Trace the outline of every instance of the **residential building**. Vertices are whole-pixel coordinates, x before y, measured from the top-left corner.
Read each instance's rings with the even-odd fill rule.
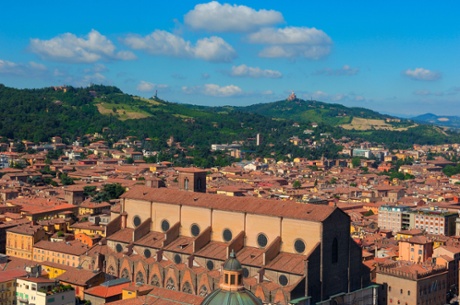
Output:
[[[37,243],[33,247],[33,260],[39,262],[49,261],[50,262],[74,267],[78,267],[80,263],[80,256],[89,250],[89,247],[77,240],[68,242],[52,242],[43,240]]]
[[[84,293],[84,299],[91,302],[91,305],[103,305],[103,304],[123,299],[122,298],[122,293],[124,288],[130,286],[130,280],[123,278],[118,279],[110,280],[101,284],[97,286],[86,289]]]
[[[424,230],[426,232],[432,234],[436,234],[448,236],[453,236],[456,232],[456,220],[458,216],[458,213],[450,211],[446,209],[442,209],[435,207],[431,208],[424,208],[415,210],[410,213],[410,227],[412,228]]]
[[[422,263],[426,261],[432,257],[433,251],[433,241],[425,236],[415,236],[408,239],[402,240],[399,241],[399,259],[401,260],[414,262],[418,263]]]
[[[444,305],[446,302],[447,276],[447,271],[445,267],[428,264],[418,264],[405,261],[400,261],[389,264],[377,266],[376,275],[376,283],[382,285],[379,295],[379,304],[426,305]]]
[[[13,305],[18,304],[14,301],[16,301],[16,278],[24,276],[28,273],[23,269],[17,269],[15,270],[0,271],[0,304],[5,305]]]
[[[397,232],[403,230],[409,229],[410,223],[409,215],[410,207],[401,205],[383,205],[379,207],[378,216],[378,224],[379,228],[386,230],[392,230],[393,232]]]
[[[47,238],[45,230],[41,226],[37,225],[26,224],[7,229],[6,244],[6,253],[8,256],[12,256],[31,260],[33,257],[33,246],[38,242],[46,238]]]
[[[43,305],[75,305],[75,292],[73,288],[69,286],[65,286],[60,284],[53,279],[51,279],[41,276],[41,266],[36,266],[28,269],[28,271],[32,276],[26,275],[28,276],[19,277],[16,282],[16,291],[17,305],[26,305],[30,304]]]

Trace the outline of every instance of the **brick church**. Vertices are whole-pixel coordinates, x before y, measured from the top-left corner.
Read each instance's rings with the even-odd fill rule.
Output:
[[[205,297],[220,286],[222,264],[235,252],[242,267],[243,285],[265,303],[281,303],[313,304],[339,294],[346,294],[370,286],[369,271],[362,263],[361,249],[350,237],[350,219],[343,211],[335,207],[264,199],[252,197],[230,197],[206,193],[206,172],[196,169],[184,169],[178,174],[179,190],[144,186],[133,187],[123,195],[120,214],[112,222],[107,231],[113,230],[114,234],[108,235],[106,253],[93,252],[88,254],[85,268],[97,267],[112,275],[129,279],[134,282],[146,284]]]

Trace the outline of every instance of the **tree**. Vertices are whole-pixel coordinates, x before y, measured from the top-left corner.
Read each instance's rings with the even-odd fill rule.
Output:
[[[93,197],[96,193],[96,186],[85,186],[83,189],[84,193],[84,197]]]
[[[295,180],[292,185],[294,189],[299,189],[301,186],[301,182],[299,180]]]
[[[361,163],[361,159],[358,157],[353,157],[352,160],[352,164],[353,168],[355,168],[359,167]]]
[[[125,192],[125,188],[120,184],[118,183],[114,183],[112,184],[108,184],[104,185],[102,190],[93,197],[93,201],[100,202],[107,202],[113,199],[117,199]]]
[[[60,175],[60,180],[62,185],[70,185],[74,184],[74,179],[73,179],[66,174],[64,173]]]

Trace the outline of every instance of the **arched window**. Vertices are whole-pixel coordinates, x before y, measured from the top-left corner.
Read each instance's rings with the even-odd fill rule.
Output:
[[[160,287],[160,281],[157,275],[156,274],[152,277],[151,281],[151,285],[158,287]]]
[[[134,282],[144,284],[144,276],[141,271],[139,271],[136,276],[136,281]]]
[[[115,270],[113,266],[111,266],[108,268],[108,272],[107,272],[109,275],[116,276]]]
[[[166,285],[166,289],[172,290],[176,290],[175,284],[172,278],[169,278],[167,281]]]
[[[187,293],[192,294],[192,290],[191,286],[189,282],[185,282],[184,286],[183,284],[182,292],[183,292]]]
[[[189,189],[189,182],[188,178],[185,178],[184,181],[184,189],[187,190]]]
[[[129,273],[127,269],[123,269],[122,274],[121,272],[121,277],[126,279],[130,279]]]
[[[208,295],[208,288],[207,290],[206,286],[202,285],[204,286],[201,286],[199,293],[200,296],[204,297]]]
[[[334,238],[333,242],[332,243],[332,249],[331,253],[332,259],[332,263],[334,264],[338,262],[338,243],[337,238]]]

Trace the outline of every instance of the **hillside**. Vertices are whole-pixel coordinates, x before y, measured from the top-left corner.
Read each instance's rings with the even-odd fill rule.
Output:
[[[116,87],[96,85],[84,88],[65,87],[36,89],[15,89],[0,85],[0,114],[3,119],[0,123],[0,136],[11,139],[32,141],[36,143],[49,141],[52,136],[60,135],[67,144],[83,135],[105,132],[102,137],[111,143],[129,135],[136,136],[140,139],[151,138],[151,149],[165,149],[167,139],[171,136],[184,145],[207,149],[214,143],[229,143],[233,141],[244,141],[245,145],[250,145],[250,141],[259,133],[263,136],[264,146],[257,149],[266,155],[275,150],[280,154],[289,153],[289,149],[299,150],[285,145],[291,136],[306,137],[303,130],[312,129],[312,122],[318,125],[309,137],[318,139],[322,133],[327,133],[336,138],[346,137],[357,138],[385,144],[391,147],[410,147],[413,143],[426,144],[437,144],[451,142],[460,142],[457,135],[453,135],[428,125],[416,124],[412,121],[394,118],[363,108],[348,108],[342,105],[296,99],[292,101],[281,101],[244,107],[209,107],[172,103],[158,99],[147,99],[126,94]],[[333,153],[336,149],[331,146],[325,150]],[[271,146],[265,147],[268,142]]]
[[[29,140],[37,143],[48,141],[52,136],[59,135],[68,143],[83,135],[108,130],[105,136],[111,142],[132,134],[142,139],[148,137],[152,139],[155,147],[161,148],[166,145],[166,140],[173,135],[175,140],[190,145],[208,146],[213,143],[224,143],[254,137],[262,129],[267,140],[291,136],[292,123],[276,121],[257,114],[246,113],[233,109],[221,110],[189,106],[158,100],[146,99],[125,94],[115,87],[93,85],[86,88],[72,88],[15,89],[0,85],[0,114],[3,119],[0,123],[0,135],[10,139]]]

